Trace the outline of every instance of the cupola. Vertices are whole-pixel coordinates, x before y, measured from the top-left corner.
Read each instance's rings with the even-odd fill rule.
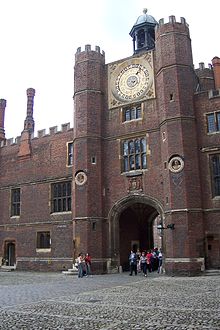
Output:
[[[155,27],[158,23],[157,22],[153,16],[147,14],[147,9],[143,9],[143,14],[139,16],[132,28],[129,34],[133,39],[133,49],[134,53],[138,53],[140,51],[145,50],[149,50],[154,49],[155,45]]]

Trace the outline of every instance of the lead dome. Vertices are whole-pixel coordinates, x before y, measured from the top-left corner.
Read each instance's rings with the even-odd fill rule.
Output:
[[[143,9],[143,14],[138,17],[134,25],[134,26],[145,23],[158,24],[154,17],[150,15],[147,14],[147,9],[145,9],[147,8]]]

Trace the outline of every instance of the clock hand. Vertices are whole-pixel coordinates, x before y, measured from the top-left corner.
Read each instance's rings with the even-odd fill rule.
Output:
[[[140,72],[140,67],[136,73],[137,76]]]

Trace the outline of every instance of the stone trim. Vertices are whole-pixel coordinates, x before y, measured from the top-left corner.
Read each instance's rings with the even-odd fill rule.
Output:
[[[188,208],[184,209],[175,209],[164,211],[164,214],[181,213],[179,212],[197,212],[195,213],[199,212],[203,212],[203,209],[201,208],[193,208],[189,209]]]
[[[73,258],[67,258],[63,257],[61,258],[45,257],[16,257],[16,263],[19,262],[24,262],[28,261],[33,262],[38,262],[42,261],[44,262],[48,262],[48,260],[51,261],[64,261],[73,262]]]
[[[73,218],[73,222],[75,219],[75,221],[79,221],[79,220],[83,221],[90,220],[104,220],[102,219],[107,220],[109,219],[106,217],[95,217],[91,216],[89,217],[79,217]]]
[[[198,257],[200,258],[166,258],[165,261],[167,263],[184,263],[195,262],[199,262],[204,263],[204,258],[202,257]]]
[[[27,185],[43,184],[48,183],[54,183],[64,181],[72,180],[72,176],[67,176],[65,177],[56,177],[44,179],[32,181],[21,182],[16,184],[16,186],[13,184],[3,186],[5,185],[2,185],[0,188],[0,190],[9,189],[20,186],[19,187]]]
[[[45,221],[39,222],[41,221],[36,222],[26,223],[10,223],[2,225],[0,225],[0,228],[17,227],[37,226],[48,225],[59,225],[57,224],[65,225],[72,224],[72,219],[70,220],[55,220]]]

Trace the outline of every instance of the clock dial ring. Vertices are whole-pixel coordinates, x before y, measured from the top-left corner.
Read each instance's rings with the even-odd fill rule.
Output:
[[[117,97],[121,100],[134,100],[141,97],[145,94],[149,84],[149,79],[150,77],[148,69],[141,64],[131,64],[122,69],[118,75],[115,82],[115,87],[117,95]]]

